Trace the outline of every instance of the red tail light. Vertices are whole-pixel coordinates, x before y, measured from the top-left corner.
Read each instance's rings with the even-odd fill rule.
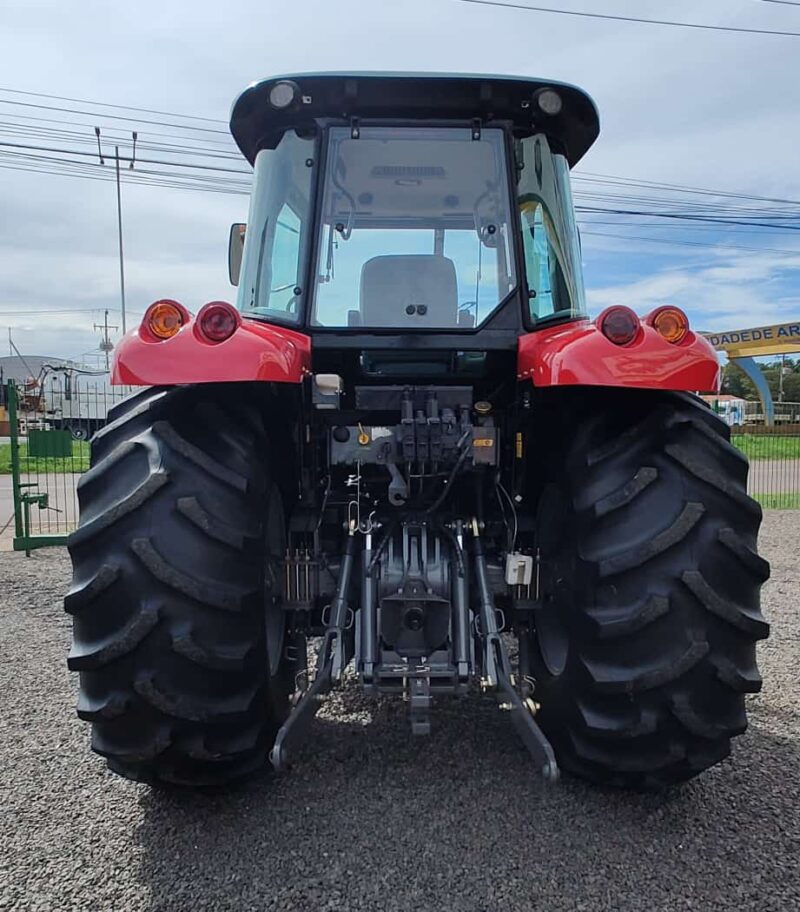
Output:
[[[623,306],[612,306],[601,313],[598,317],[596,322],[600,330],[607,339],[617,345],[625,345],[634,340],[641,330],[641,326],[638,316],[630,308]]]
[[[205,304],[197,314],[196,325],[201,335],[208,341],[215,343],[224,341],[232,336],[241,323],[240,315],[234,307],[226,302],[217,301]]]

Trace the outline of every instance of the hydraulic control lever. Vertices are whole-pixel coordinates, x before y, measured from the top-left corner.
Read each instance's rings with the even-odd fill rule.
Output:
[[[514,686],[509,658],[502,639],[497,619],[497,613],[488,580],[488,573],[478,520],[473,517],[472,524],[474,560],[479,602],[478,625],[478,637],[482,647],[482,670],[484,687],[495,691],[499,702],[511,712],[511,721],[540,771],[545,781],[554,782],[559,778],[559,772],[552,746],[536,722],[532,710],[532,701],[524,699]]]

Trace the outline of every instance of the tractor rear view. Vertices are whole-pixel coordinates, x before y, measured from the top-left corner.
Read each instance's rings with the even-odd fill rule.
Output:
[[[251,85],[234,105],[230,129],[255,172],[248,224],[231,232],[231,279],[238,287],[237,305],[211,301],[194,314],[174,300],[158,300],[118,346],[114,381],[150,387],[115,407],[92,443],[92,467],[80,482],[81,525],[69,541],[75,576],[65,604],[75,623],[69,666],[80,672],[79,715],[92,723],[92,746],[118,774],[156,784],[217,785],[292,760],[324,695],[351,673],[365,693],[405,699],[411,733],[425,736],[436,723],[436,703],[478,690],[495,697],[518,731],[536,770],[553,780],[560,768],[595,782],[655,789],[685,780],[728,756],[731,738],[745,729],[745,695],[760,689],[754,646],[769,630],[759,611],[759,590],[770,571],[755,549],[761,510],[746,494],[747,460],[729,443],[727,427],[692,393],[718,388],[716,354],[676,307],[663,306],[642,319],[623,306],[588,320],[569,174],[599,133],[592,100],[575,87],[517,78],[355,73],[282,77]],[[312,667],[307,667],[307,643],[320,643]]]

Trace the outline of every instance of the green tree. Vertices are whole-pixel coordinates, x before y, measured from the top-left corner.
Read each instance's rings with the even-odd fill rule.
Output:
[[[800,359],[786,358],[784,364],[780,360],[764,363],[757,363],[767,382],[774,402],[779,402],[780,380],[781,369],[783,371],[783,400],[787,402],[800,402]],[[759,396],[755,386],[746,374],[733,362],[728,362],[723,369],[722,392],[731,395],[750,400],[758,400]]]
[[[758,400],[759,396],[753,383],[741,369],[732,362],[728,362],[723,369],[722,393],[750,400]]]

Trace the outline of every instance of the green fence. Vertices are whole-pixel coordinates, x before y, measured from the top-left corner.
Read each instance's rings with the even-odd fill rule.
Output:
[[[7,415],[8,435],[0,438],[0,547],[10,541],[14,550],[30,551],[41,547],[65,544],[69,534],[78,524],[77,484],[81,475],[89,466],[89,437],[105,423],[109,407],[129,394],[131,388],[111,387],[108,383],[71,376],[67,382],[64,377],[51,378],[46,382],[30,388],[8,382],[0,399]]]
[[[0,545],[28,552],[39,547],[64,544],[78,521],[77,483],[89,464],[89,437],[105,423],[109,407],[134,391],[132,387],[111,387],[105,382],[73,377],[69,380],[52,378],[32,390],[9,383],[0,393],[0,407],[4,405],[8,415],[8,436],[0,438]],[[751,460],[747,491],[767,509],[800,509],[800,423],[789,422],[768,426],[749,419],[732,427],[732,440]]]
[[[769,426],[754,424],[732,428],[731,441],[750,459],[750,469],[748,479],[748,492],[766,509],[800,509],[800,423]]]

